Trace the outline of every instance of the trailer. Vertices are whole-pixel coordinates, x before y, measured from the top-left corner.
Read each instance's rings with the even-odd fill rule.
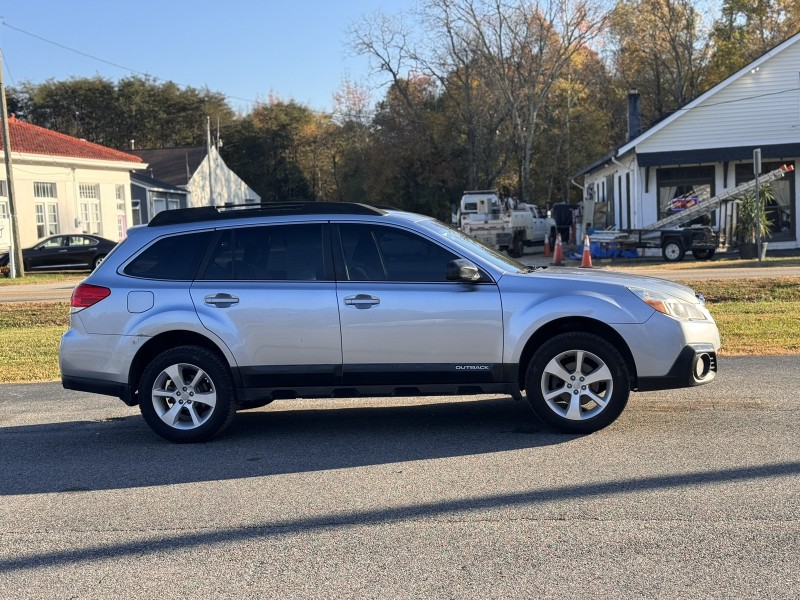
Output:
[[[677,262],[682,260],[687,252],[691,252],[696,259],[706,260],[712,258],[719,244],[719,235],[708,225],[681,226],[699,217],[706,215],[719,208],[723,203],[733,202],[757,187],[768,184],[795,170],[792,165],[784,165],[779,168],[711,198],[706,199],[693,195],[682,196],[673,200],[677,212],[640,229],[632,230],[606,230],[596,231],[590,234],[590,242],[606,250],[631,250],[660,248],[664,259],[669,262]]]
[[[669,262],[678,262],[682,260],[687,252],[691,252],[696,259],[707,260],[713,258],[719,243],[719,236],[710,226],[692,226],[688,227],[656,230],[612,230],[596,231],[590,235],[590,243],[598,245],[608,255],[613,255],[616,250],[661,249],[663,258]]]

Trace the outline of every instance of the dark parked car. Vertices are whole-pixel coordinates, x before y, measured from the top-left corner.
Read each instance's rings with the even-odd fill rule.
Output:
[[[22,250],[24,268],[26,272],[53,270],[82,269],[94,269],[116,245],[116,242],[95,235],[77,234],[59,234],[42,239],[33,246]],[[9,264],[9,258],[8,253],[2,253],[0,257],[0,266],[5,266]]]

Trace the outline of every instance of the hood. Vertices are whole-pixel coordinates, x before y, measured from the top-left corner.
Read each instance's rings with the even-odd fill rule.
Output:
[[[508,273],[503,277],[568,282],[578,285],[582,282],[592,285],[599,284],[616,285],[628,287],[638,287],[661,292],[692,302],[697,300],[696,294],[692,288],[672,281],[650,276],[637,275],[618,271],[611,271],[600,269],[588,269],[561,267],[549,267],[528,273]]]

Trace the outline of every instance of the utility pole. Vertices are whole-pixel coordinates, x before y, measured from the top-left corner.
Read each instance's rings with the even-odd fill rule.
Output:
[[[217,204],[215,200],[214,193],[213,170],[211,151],[211,139],[210,116],[207,116],[207,158],[208,164],[209,186],[209,200],[211,206],[216,206]]]
[[[762,212],[762,208],[759,185],[759,178],[761,175],[761,149],[758,148],[753,151],[753,163],[755,178],[756,219],[757,245],[758,260],[760,264],[762,260],[762,221],[761,216]]]
[[[24,276],[24,266],[19,238],[19,231],[15,201],[13,176],[7,106],[2,67],[3,61],[1,49],[0,51],[0,118],[2,122],[3,148],[5,161],[7,188],[11,228],[11,247],[9,252],[10,276],[13,278],[17,276]]]

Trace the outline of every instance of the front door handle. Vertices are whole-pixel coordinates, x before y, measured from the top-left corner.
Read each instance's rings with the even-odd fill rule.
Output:
[[[209,295],[204,298],[204,302],[208,305],[212,305],[218,308],[226,308],[239,302],[239,298],[230,294],[224,293],[218,293],[215,295]]]
[[[359,295],[345,297],[344,301],[345,305],[354,306],[360,309],[366,309],[371,307],[380,303],[380,299],[376,297],[366,294],[357,294]]]

